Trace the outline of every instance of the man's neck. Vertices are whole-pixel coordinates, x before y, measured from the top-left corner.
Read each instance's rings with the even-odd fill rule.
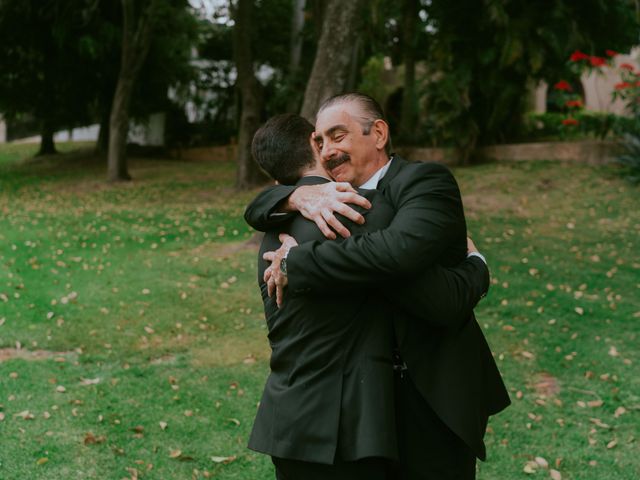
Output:
[[[392,158],[385,155],[384,158],[381,157],[376,164],[375,170],[367,177],[365,181],[361,183],[358,187],[363,188],[377,188],[377,184],[382,176],[384,174],[380,174],[381,170],[385,169],[389,164]],[[372,181],[376,185],[369,185]],[[373,180],[375,176],[379,177],[374,180]],[[383,172],[386,173],[386,170]]]
[[[301,177],[316,176],[324,178],[331,180],[327,173],[323,168],[319,167],[315,167],[307,170],[303,171]]]

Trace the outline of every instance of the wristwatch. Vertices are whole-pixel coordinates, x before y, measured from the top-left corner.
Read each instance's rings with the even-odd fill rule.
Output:
[[[287,271],[287,267],[286,256],[282,258],[280,262],[280,270],[284,276],[287,276],[288,272]]]

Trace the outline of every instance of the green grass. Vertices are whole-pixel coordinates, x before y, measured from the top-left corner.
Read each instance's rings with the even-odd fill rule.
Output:
[[[261,304],[255,282],[255,246],[240,213],[255,192],[237,193],[232,189],[234,166],[226,161],[184,162],[167,159],[133,159],[131,184],[105,184],[105,163],[70,143],[65,156],[29,159],[33,146],[3,146],[0,151],[0,413],[0,479],[132,478],[171,479],[211,478],[260,480],[274,478],[269,459],[244,447],[268,369],[268,348]],[[455,170],[463,192],[470,231],[491,265],[494,285],[477,311],[515,404],[492,420],[487,438],[489,461],[479,464],[479,480],[550,477],[542,467],[527,475],[522,468],[536,457],[544,457],[565,479],[606,480],[638,478],[640,387],[638,341],[640,272],[638,191],[621,180],[611,168],[541,162],[489,164]],[[226,463],[215,463],[211,457],[233,457]]]

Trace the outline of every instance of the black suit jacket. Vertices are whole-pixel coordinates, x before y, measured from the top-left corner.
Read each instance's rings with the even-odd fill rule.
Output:
[[[392,282],[402,288],[414,282],[417,274],[434,265],[455,266],[464,259],[466,251],[466,226],[459,189],[450,171],[438,163],[410,163],[396,156],[378,187],[397,212],[387,229],[351,237],[340,244],[333,242],[312,242],[293,249],[288,256],[289,288],[292,292],[324,292],[328,286],[343,288]],[[486,341],[472,313],[467,316],[467,321],[458,322],[443,309],[437,317],[425,322],[409,312],[397,310],[394,314],[394,325],[397,342],[417,388],[444,422],[471,447],[479,458],[484,459],[486,455],[483,439],[488,416],[497,413],[511,403]],[[271,214],[293,190],[288,187],[271,187],[258,196],[244,214],[248,223],[260,230],[272,224],[274,220]]]
[[[259,253],[258,279],[264,304],[272,353],[270,362],[271,372],[266,383],[249,442],[249,448],[277,457],[329,464],[337,457],[347,461],[374,456],[397,459],[396,436],[382,433],[395,431],[392,358],[393,336],[390,307],[385,300],[368,289],[314,293],[296,293],[286,289],[283,306],[278,310],[274,298],[269,298],[262,275],[268,263],[262,259],[262,253],[279,247],[278,233],[287,232],[300,242],[324,242],[324,237],[314,223],[297,215],[265,234]],[[362,212],[367,220],[364,226],[348,223],[355,232],[374,231],[388,225],[395,213],[380,192],[370,191],[367,196],[374,206],[371,210]],[[329,181],[320,177],[303,177],[297,185],[317,184]]]

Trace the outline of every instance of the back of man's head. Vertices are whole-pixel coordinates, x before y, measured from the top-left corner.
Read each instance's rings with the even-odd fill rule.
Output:
[[[289,185],[297,183],[304,171],[315,166],[315,159],[310,141],[310,137],[314,130],[314,126],[301,116],[293,114],[280,114],[269,119],[255,134],[252,143],[252,154],[260,166],[273,178],[281,184]]]
[[[331,97],[321,104],[317,114],[319,116],[322,111],[340,104],[354,104],[358,106],[361,115],[358,119],[362,127],[363,135],[369,135],[371,128],[376,120],[382,120],[387,124],[383,110],[379,103],[373,98],[365,94],[354,92],[336,95]],[[388,140],[385,146],[385,150],[387,154],[391,154],[391,138],[389,134]]]

